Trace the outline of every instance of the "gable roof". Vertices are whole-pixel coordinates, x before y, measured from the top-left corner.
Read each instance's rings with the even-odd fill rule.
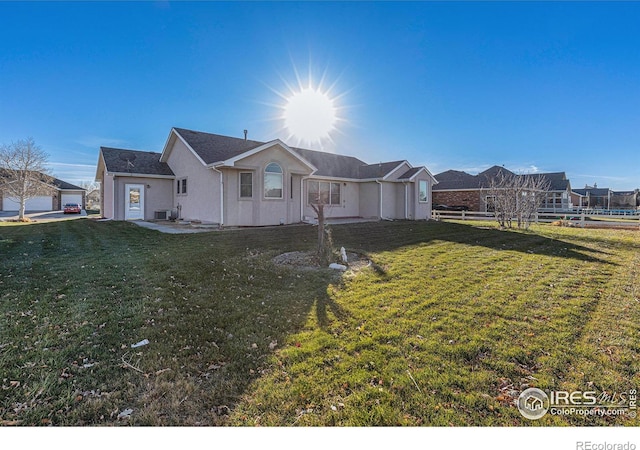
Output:
[[[400,180],[409,179],[419,172],[423,167],[413,167],[401,175],[398,179]]]
[[[369,164],[355,157],[321,151],[290,147],[278,140],[267,142],[256,141],[173,127],[162,153],[149,152],[105,147],[101,147],[101,154],[108,172],[147,175],[175,176],[166,162],[174,139],[181,139],[204,165],[214,167],[224,163],[232,164],[237,160],[263,149],[271,144],[280,146],[298,158],[312,169],[315,176],[361,180],[383,178],[407,161],[394,161]],[[421,168],[412,168],[400,177],[407,180],[415,175]],[[426,174],[431,175],[425,167]]]
[[[354,157],[312,150],[297,148],[291,148],[302,157],[307,160],[317,168],[313,175],[321,176],[358,179],[360,167],[367,164]]]
[[[173,128],[178,134],[196,153],[203,162],[208,165],[235,157],[264,144],[265,143],[241,138],[237,138],[179,128]]]
[[[357,158],[350,156],[288,146],[276,140],[282,146],[296,154],[305,162],[312,165],[314,169],[313,175],[339,178],[356,179],[370,179],[381,178],[389,174],[405,161],[382,162],[377,164],[368,164]],[[242,155],[256,150],[269,143],[226,136],[174,127],[173,131],[195,152],[197,156],[205,165],[209,165],[238,158]]]
[[[467,190],[489,188],[491,179],[502,173],[513,176],[531,177],[537,179],[543,178],[549,182],[549,186],[548,191],[564,191],[570,188],[570,183],[566,176],[565,172],[542,173],[518,175],[503,167],[495,165],[476,175],[469,174],[463,171],[450,170],[434,175],[439,184],[432,189],[437,190]]]
[[[174,173],[166,163],[160,161],[160,153],[144,151],[112,148],[108,147],[101,147],[100,149],[106,168],[107,172],[123,174],[121,173],[149,175],[174,176]]]
[[[45,184],[52,186],[59,190],[81,190],[85,191],[86,189],[61,180],[50,175],[46,174],[40,172],[30,171],[30,173],[34,173],[38,175],[40,181]],[[10,177],[9,173],[6,169],[0,168],[0,179],[6,179]]]
[[[449,170],[435,175],[435,177],[438,182],[438,187],[433,189],[439,190],[460,189],[480,189],[478,177],[462,171]]]
[[[392,161],[390,162],[382,162],[375,164],[367,164],[359,167],[358,174],[359,174],[359,178],[364,179],[383,178],[397,168],[401,164],[405,161]]]
[[[611,189],[607,188],[587,188],[585,189],[573,189],[573,192],[583,196],[608,196]]]
[[[86,189],[72,184],[59,179],[54,177],[51,183],[54,186],[59,190],[81,190],[86,191]]]

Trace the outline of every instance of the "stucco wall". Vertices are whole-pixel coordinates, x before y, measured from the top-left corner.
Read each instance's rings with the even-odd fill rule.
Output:
[[[395,210],[395,214],[394,218],[399,219],[405,219],[405,212],[408,208],[408,205],[406,201],[406,197],[408,193],[408,186],[405,191],[405,184],[401,183],[396,183]]]
[[[431,218],[431,213],[433,205],[433,201],[432,180],[426,176],[417,177],[413,186],[414,188],[414,212],[415,210],[414,220],[423,220]],[[427,202],[419,202],[419,190],[420,180],[427,181]]]
[[[396,213],[396,209],[397,191],[398,183],[382,182],[382,218],[397,218]]]
[[[388,180],[397,180],[397,179],[411,168],[408,163],[404,162],[397,168],[392,171],[386,178]]]
[[[297,158],[278,145],[274,146],[235,162],[234,169],[223,169],[225,176],[224,180],[225,192],[225,225],[257,225],[277,225],[281,223],[296,223],[300,221],[300,180],[302,176],[310,174],[310,169]],[[283,171],[283,194],[281,199],[265,198],[264,181],[266,166],[273,162],[279,164]],[[253,197],[249,199],[240,199],[240,172],[251,172],[253,176]]]
[[[101,196],[102,194],[101,203],[101,212],[103,217],[108,218],[115,219],[114,214],[114,202],[113,191],[114,181],[113,176],[109,175],[105,173],[101,182]]]
[[[379,208],[379,185],[375,182],[368,182],[364,183],[358,183],[359,189],[359,202],[360,216],[365,218],[380,217]]]
[[[206,167],[202,163],[186,146],[180,139],[176,139],[167,161],[175,175],[172,193],[173,203],[172,208],[178,208],[179,204],[181,208],[180,217],[186,220],[199,220],[205,222],[220,223],[221,219],[220,198],[220,174]],[[176,194],[176,183],[183,178],[187,178],[187,194]]]
[[[115,216],[113,218],[116,220],[125,220],[125,208],[126,184],[140,184],[144,186],[144,220],[153,220],[155,217],[155,211],[171,211],[173,206],[172,202],[174,182],[170,179],[119,176],[114,179],[116,206]],[[106,200],[104,206],[108,206]],[[105,194],[109,191],[105,190]]]
[[[316,214],[308,203],[308,194],[307,181],[311,180],[329,182],[340,183],[341,205],[325,205],[325,217],[330,218],[357,217],[361,217],[360,204],[360,184],[359,183],[310,178],[311,179],[305,181],[304,192],[304,216],[316,218]]]

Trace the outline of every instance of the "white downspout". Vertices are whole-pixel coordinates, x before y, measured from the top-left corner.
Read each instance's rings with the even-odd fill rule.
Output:
[[[404,217],[406,221],[408,218],[408,186],[406,182],[403,182],[404,188],[405,186],[405,191],[404,195],[405,199],[405,212]]]
[[[304,181],[309,179],[311,177],[309,176],[302,176],[300,182],[300,221],[304,223]]]
[[[224,195],[223,186],[224,188],[223,180],[223,176],[222,172],[214,167],[211,167],[212,169],[213,170],[219,174],[220,194],[220,222],[219,226],[223,228],[224,222]]]
[[[116,217],[115,203],[115,196],[116,188],[115,190],[116,184],[116,178],[115,174],[112,178],[112,219],[117,221]]]
[[[379,186],[379,212],[380,220],[383,220],[382,214],[383,210],[382,193],[382,184],[377,178],[375,181]]]

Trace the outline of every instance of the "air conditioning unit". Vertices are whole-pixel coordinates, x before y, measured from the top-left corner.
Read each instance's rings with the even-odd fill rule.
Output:
[[[167,220],[168,215],[169,211],[163,210],[159,211],[155,211],[155,212],[154,216],[155,220]]]

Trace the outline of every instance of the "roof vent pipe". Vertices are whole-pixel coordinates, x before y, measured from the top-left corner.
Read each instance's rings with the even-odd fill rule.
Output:
[[[246,142],[247,138],[248,130],[245,129],[244,132],[244,139]]]

